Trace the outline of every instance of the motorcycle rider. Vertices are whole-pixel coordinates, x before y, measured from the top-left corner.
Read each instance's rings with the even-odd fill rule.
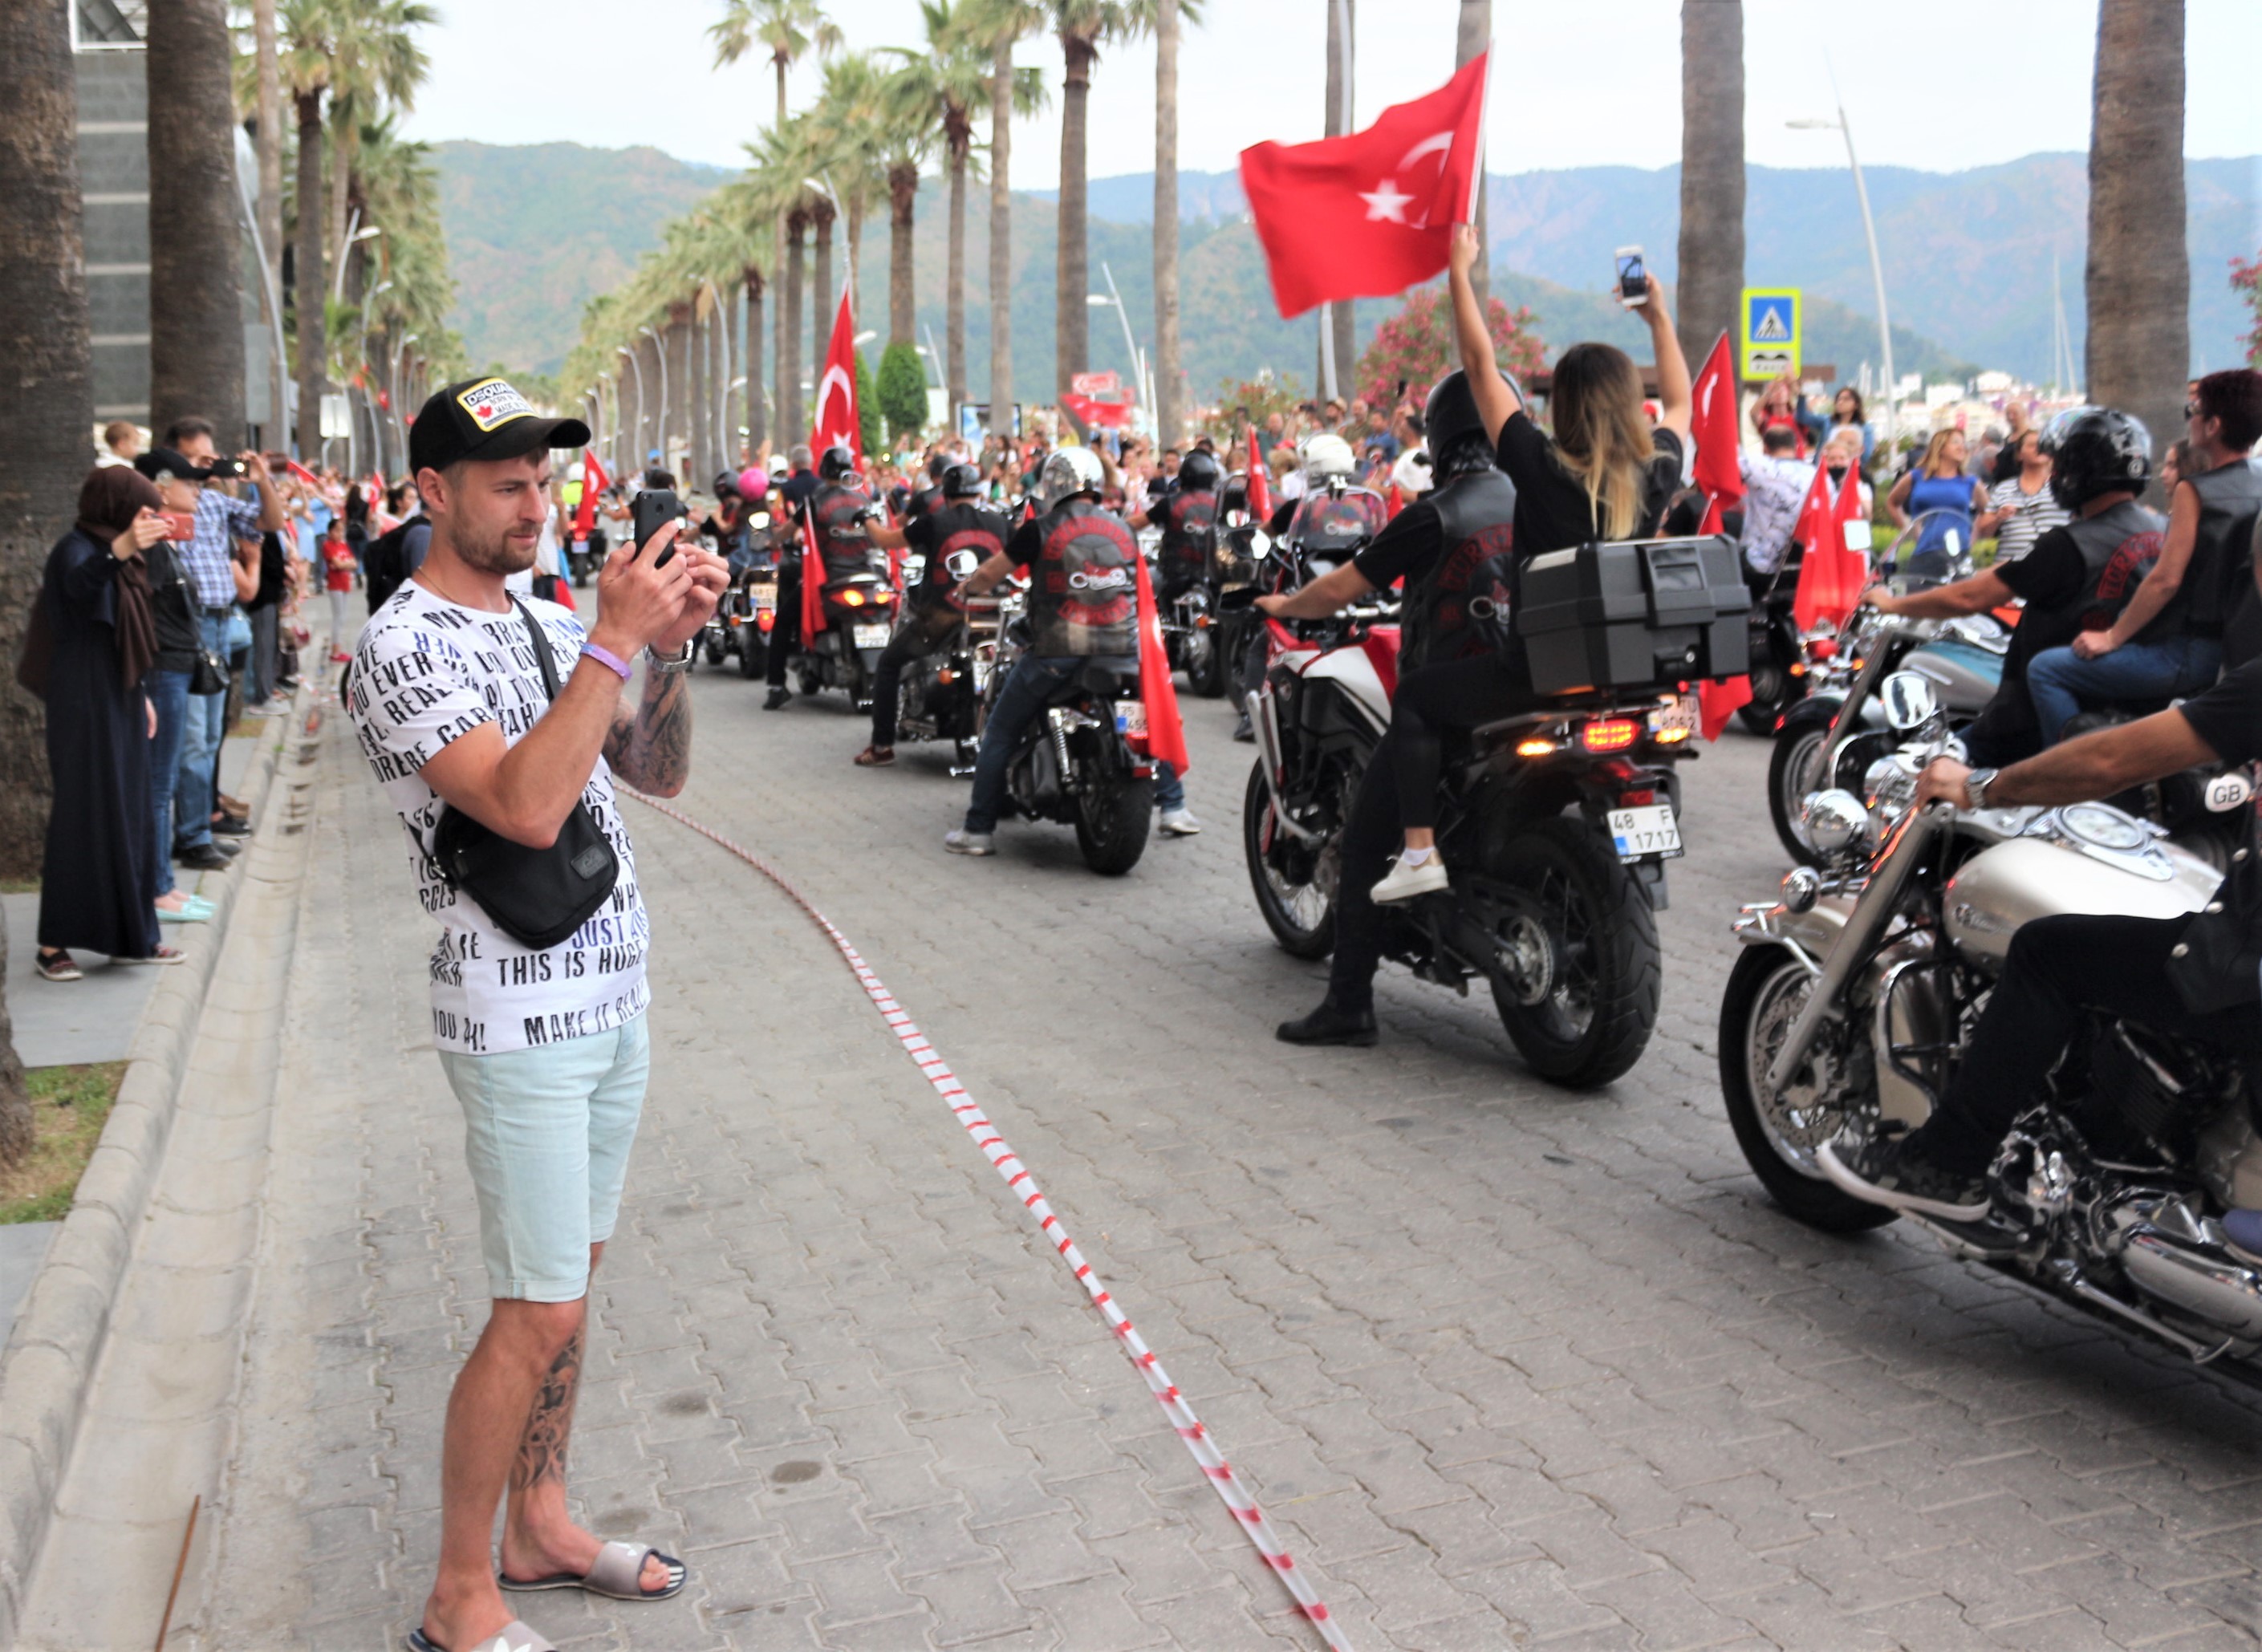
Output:
[[[952,853],[979,857],[994,855],[994,828],[1005,799],[1008,766],[1021,736],[1086,657],[1136,658],[1139,644],[1135,563],[1140,553],[1129,525],[1099,504],[1109,467],[1088,447],[1063,447],[1047,456],[1036,481],[1036,502],[1041,514],[1015,528],[1005,549],[984,562],[960,587],[961,599],[984,593],[1018,567],[1031,571],[1027,618],[1032,640],[1003,683],[982,733],[970,802],[962,825],[946,834],[945,847]],[[1156,792],[1163,831],[1186,836],[1201,829],[1185,808],[1183,789],[1170,765],[1157,762]]]
[[[2213,682],[2221,669],[2224,627],[2244,585],[2245,528],[2262,506],[2262,477],[2246,461],[2262,427],[2262,371],[2237,368],[2201,377],[2186,408],[2191,464],[2172,490],[2167,532],[2158,561],[2114,621],[2034,657],[2028,677],[2043,740],[2055,743],[2085,701],[2137,700],[2193,692]]]
[[[1937,1108],[1923,1124],[1898,1138],[1880,1138],[1848,1160],[1826,1145],[1817,1154],[1833,1183],[1870,1202],[1955,1221],[1978,1221],[1990,1209],[1985,1173],[2010,1125],[2071,1043],[2083,1010],[2129,1019],[2170,1038],[2194,1041],[2247,1058],[2262,1058],[2262,834],[2250,808],[2244,844],[2234,851],[2229,875],[2202,913],[2170,919],[2079,916],[2038,917],[2015,931],[1998,983]],[[2238,665],[2212,687],[2167,711],[2073,738],[1998,772],[1939,758],[1926,770],[1917,791],[1919,807],[1938,800],[1962,808],[2056,805],[2096,799],[2201,765],[2262,760],[2262,657]],[[2235,1249],[2262,1262],[2262,1210],[2233,1211],[2223,1225]]]
[[[958,553],[972,553],[983,564],[1003,553],[1010,528],[1004,514],[988,506],[981,471],[970,463],[954,463],[943,468],[938,478],[938,500],[898,529],[876,521],[867,525],[872,542],[887,549],[916,549],[926,559],[919,584],[907,593],[905,618],[880,657],[874,676],[871,743],[853,759],[859,767],[892,765],[901,677],[904,665],[939,648],[964,616],[965,601],[948,564]]]
[[[1405,588],[1400,671],[1490,654],[1491,643],[1469,622],[1467,577],[1477,565],[1510,548],[1516,496],[1514,485],[1494,463],[1494,445],[1464,372],[1457,369],[1440,380],[1430,394],[1424,418],[1437,485],[1393,518],[1356,558],[1291,594],[1259,596],[1257,607],[1279,618],[1321,618],[1403,578]],[[1289,1043],[1371,1045],[1377,1041],[1372,983],[1380,959],[1383,923],[1371,894],[1403,829],[1392,751],[1401,734],[1394,723],[1370,759],[1341,837],[1332,960],[1327,994],[1314,1012],[1277,1028],[1278,1038]]]
[[[823,585],[871,569],[871,540],[862,519],[871,502],[861,488],[854,453],[843,444],[828,447],[819,459],[815,486],[801,491],[797,522],[807,533],[796,533],[791,549],[781,557],[776,616],[767,667],[768,692],[762,708],[772,711],[783,707],[791,697],[784,684],[789,657],[809,645],[799,635],[803,580],[813,577]],[[818,564],[806,567],[805,546],[812,537],[818,549]],[[789,480],[782,491],[789,504],[796,502],[795,487],[803,470]],[[806,458],[806,449],[796,447],[796,460]]]
[[[1998,690],[1982,714],[1960,735],[1968,755],[1981,764],[2003,765],[2030,755],[2045,743],[2028,679],[2028,665],[2041,651],[2069,643],[2082,632],[2113,624],[2161,551],[2163,523],[2136,500],[2150,473],[2150,440],[2140,420],[2111,408],[2078,408],[2057,416],[2042,436],[2052,457],[2052,494],[2076,519],[2040,536],[2028,555],[2006,564],[1999,563],[1958,581],[1897,597],[1880,585],[1866,593],[1863,601],[1884,614],[1933,620],[1988,612],[2022,598],[2027,604],[2011,639]]]
[[[1156,594],[1159,600],[1168,603],[1205,578],[1215,542],[1218,512],[1217,493],[1224,480],[1221,468],[1214,455],[1198,449],[1184,456],[1178,468],[1175,484],[1156,501],[1127,514],[1126,520],[1135,530],[1153,524],[1162,528],[1157,563],[1160,584]]]

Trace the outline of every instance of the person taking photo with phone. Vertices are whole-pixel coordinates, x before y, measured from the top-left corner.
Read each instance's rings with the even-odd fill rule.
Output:
[[[365,758],[407,831],[420,901],[442,924],[431,965],[432,1040],[466,1119],[465,1140],[492,1299],[489,1318],[451,1390],[443,1436],[439,1572],[409,1645],[424,1652],[547,1645],[506,1606],[502,1591],[571,1588],[626,1601],[656,1602],[682,1591],[688,1569],[648,1545],[601,1541],[569,1517],[563,1476],[582,1361],[590,1277],[614,1229],[649,1070],[645,962],[650,930],[612,779],[666,796],[688,779],[691,714],[682,673],[727,578],[721,564],[666,525],[604,566],[593,629],[555,604],[513,597],[505,582],[532,567],[548,508],[549,449],[586,446],[590,432],[579,420],[543,418],[503,379],[450,384],[428,399],[411,428],[410,459],[432,528],[426,560],[360,632],[345,692]],[[549,946],[523,938],[529,884],[544,898],[564,887],[572,932]],[[477,880],[459,858],[443,871],[444,844],[470,840],[482,849]],[[568,885],[550,851],[585,837]],[[648,663],[640,701],[631,711],[623,696],[639,656]],[[499,1560],[491,1548],[497,1502],[506,1504]]]

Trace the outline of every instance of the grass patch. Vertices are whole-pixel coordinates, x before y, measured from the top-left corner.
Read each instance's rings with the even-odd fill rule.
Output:
[[[52,1067],[31,1070],[27,1076],[35,1117],[33,1149],[24,1161],[0,1171],[0,1225],[62,1219],[71,1206],[78,1183],[119,1089],[127,1063],[121,1060],[88,1065]]]
[[[26,879],[0,879],[0,894],[36,894],[40,892],[42,885],[39,878]]]

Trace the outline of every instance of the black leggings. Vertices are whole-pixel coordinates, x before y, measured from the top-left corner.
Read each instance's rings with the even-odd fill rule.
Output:
[[[1401,831],[1392,772],[1401,733],[1394,724],[1378,745],[1359,783],[1339,840],[1337,887],[1328,997],[1345,1009],[1357,1010],[1371,1004],[1387,919],[1370,897],[1371,887],[1384,875],[1389,857],[1401,845]]]
[[[1435,828],[1437,786],[1442,767],[1442,736],[1448,728],[1472,728],[1505,717],[1538,703],[1523,663],[1500,655],[1487,655],[1421,667],[1401,679],[1394,697],[1389,744],[1394,750],[1392,770],[1401,829]]]
[[[766,678],[768,687],[782,688],[786,683],[789,657],[799,650],[801,614],[801,576],[798,564],[782,567],[778,575],[774,624],[768,638]]]

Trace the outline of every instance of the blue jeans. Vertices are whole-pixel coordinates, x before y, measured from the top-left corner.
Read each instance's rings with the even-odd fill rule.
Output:
[[[206,695],[186,694],[184,731],[174,795],[176,822],[174,844],[176,852],[211,843],[211,818],[215,804],[219,759],[225,730],[226,693]],[[208,650],[224,659],[229,619],[206,614],[198,618],[203,643]]]
[[[965,821],[965,830],[983,835],[993,832],[1004,801],[1009,761],[1027,727],[1044,712],[1054,693],[1087,662],[1079,657],[1041,657],[1025,654],[1017,661],[1003,686],[985,726],[976,759],[972,795]],[[1185,794],[1175,771],[1166,763],[1157,762],[1155,796],[1156,806],[1167,811],[1185,807]]]
[[[2186,694],[2213,684],[2222,666],[2222,648],[2218,639],[2188,636],[2154,643],[2131,643],[2096,659],[2082,660],[2067,646],[2042,650],[2030,661],[2027,671],[2029,692],[2044,744],[2055,744],[2061,737],[2064,724],[2084,709],[2084,702],[2097,703]]]
[[[169,893],[176,887],[171,868],[172,848],[176,840],[173,817],[175,799],[188,709],[190,672],[154,669],[145,677],[143,687],[156,714],[156,729],[152,743],[150,765],[158,896]],[[207,822],[205,835],[208,842],[210,834]]]

